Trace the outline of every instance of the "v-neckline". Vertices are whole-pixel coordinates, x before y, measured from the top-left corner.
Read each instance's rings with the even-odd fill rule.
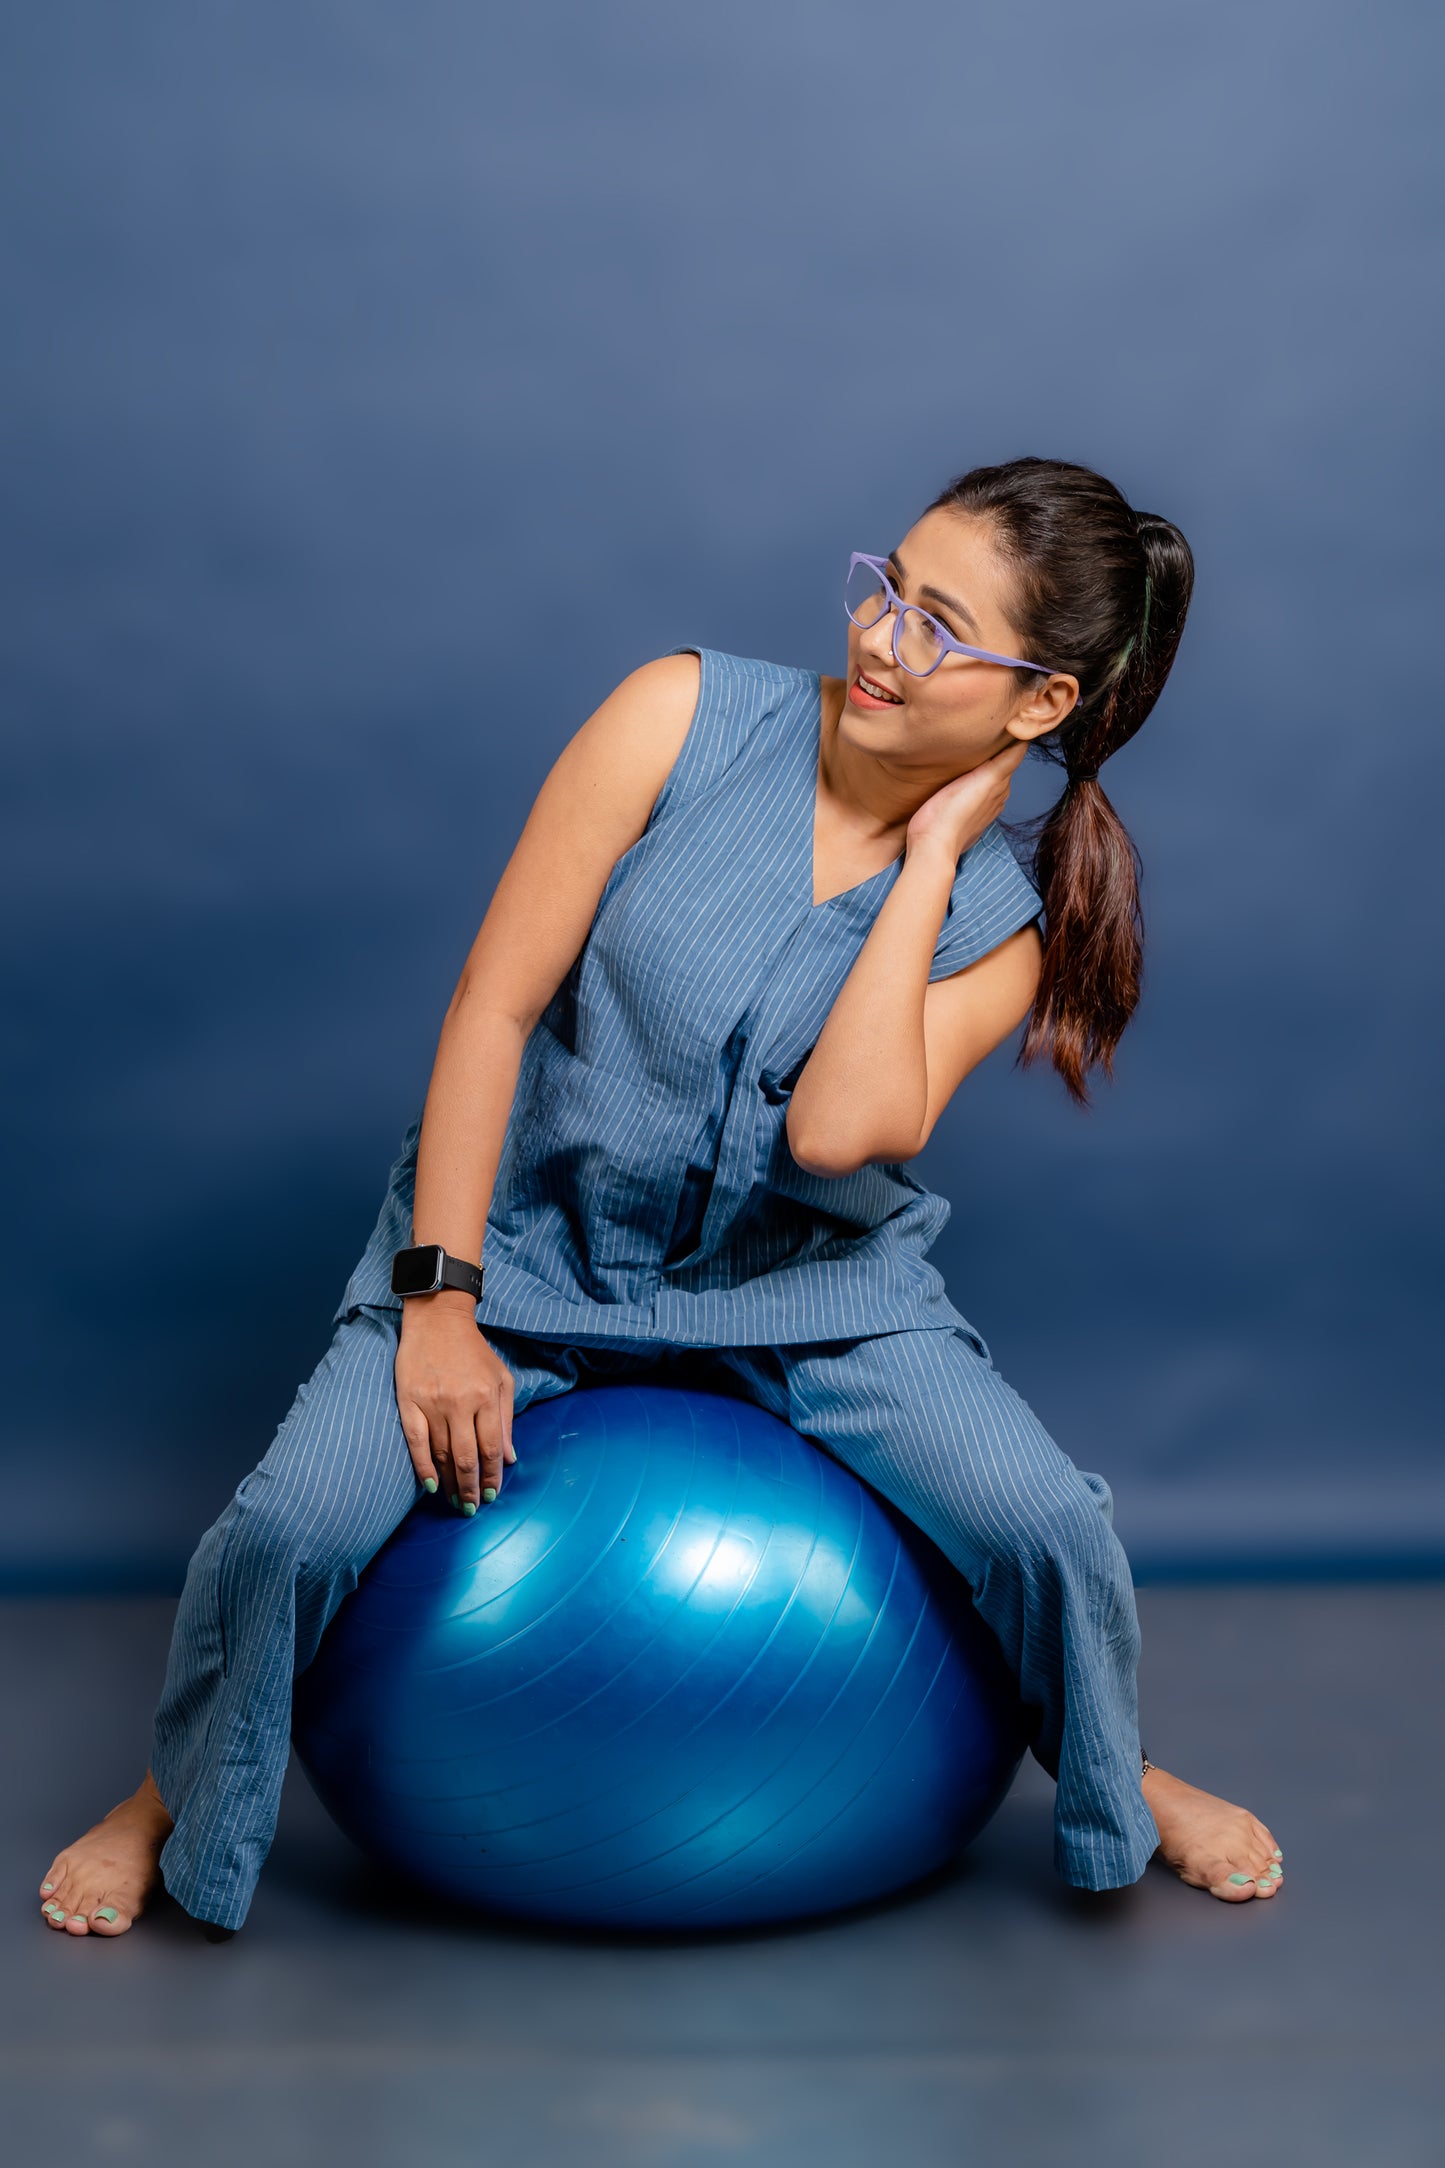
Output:
[[[902,853],[853,886],[816,901],[816,833],[822,783],[821,760],[823,745],[823,698],[821,673],[814,673],[816,688],[811,768],[804,762],[804,842],[808,900],[811,915],[859,896],[884,878],[897,872],[902,862]]]

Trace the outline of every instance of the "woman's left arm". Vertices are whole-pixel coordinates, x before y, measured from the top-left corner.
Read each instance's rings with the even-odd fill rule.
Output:
[[[962,852],[981,835],[1007,800],[1009,776],[1025,748],[986,761],[930,798],[909,823],[904,864],[794,1086],[787,1118],[788,1147],[801,1167],[824,1176],[847,1175],[872,1160],[904,1161],[920,1151],[963,1078],[1017,1027],[1032,1006],[1041,970],[1042,946],[1036,924],[1025,926],[966,969],[930,984],[928,976]]]

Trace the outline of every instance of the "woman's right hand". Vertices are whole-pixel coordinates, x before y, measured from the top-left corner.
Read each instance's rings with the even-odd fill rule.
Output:
[[[512,1444],[513,1376],[476,1325],[474,1301],[464,1291],[448,1290],[406,1298],[393,1377],[402,1427],[419,1481],[429,1490],[437,1489],[463,1512],[473,1512],[489,1490],[494,1498],[500,1492],[503,1467],[517,1459]]]

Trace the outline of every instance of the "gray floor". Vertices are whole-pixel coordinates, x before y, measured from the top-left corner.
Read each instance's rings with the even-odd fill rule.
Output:
[[[3,1809],[9,1953],[3,1980],[3,2141],[14,2168],[109,2162],[327,2168],[530,2168],[582,2160],[591,2168],[949,2167],[1002,2158],[1013,2168],[1255,2168],[1439,2168],[1445,2161],[1440,1874],[1445,1587],[1423,1585],[1142,1589],[1144,1735],[1156,1760],[1256,1808],[1286,1852],[1287,1888],[1274,1903],[1227,1907],[1154,1866],[1132,1890],[1084,1898],[1056,1881],[1049,1860],[1050,1783],[1030,1761],[996,1821],[948,1878],[868,1913],[812,1928],[646,1945],[532,1932],[452,1916],[368,1875],[292,1769],[280,1833],[247,1925],[231,1944],[209,1946],[169,1900],[122,1940],[72,1942],[39,1924],[34,1889],[53,1849],[132,1783],[169,1631],[169,1602],[16,1600],[0,1606],[6,1734],[14,1749]]]

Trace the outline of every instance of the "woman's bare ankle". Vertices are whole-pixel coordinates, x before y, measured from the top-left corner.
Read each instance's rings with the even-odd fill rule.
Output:
[[[137,1800],[146,1799],[165,1820],[169,1827],[174,1827],[173,1819],[167,1810],[151,1770],[147,1768],[141,1784],[133,1796]]]

